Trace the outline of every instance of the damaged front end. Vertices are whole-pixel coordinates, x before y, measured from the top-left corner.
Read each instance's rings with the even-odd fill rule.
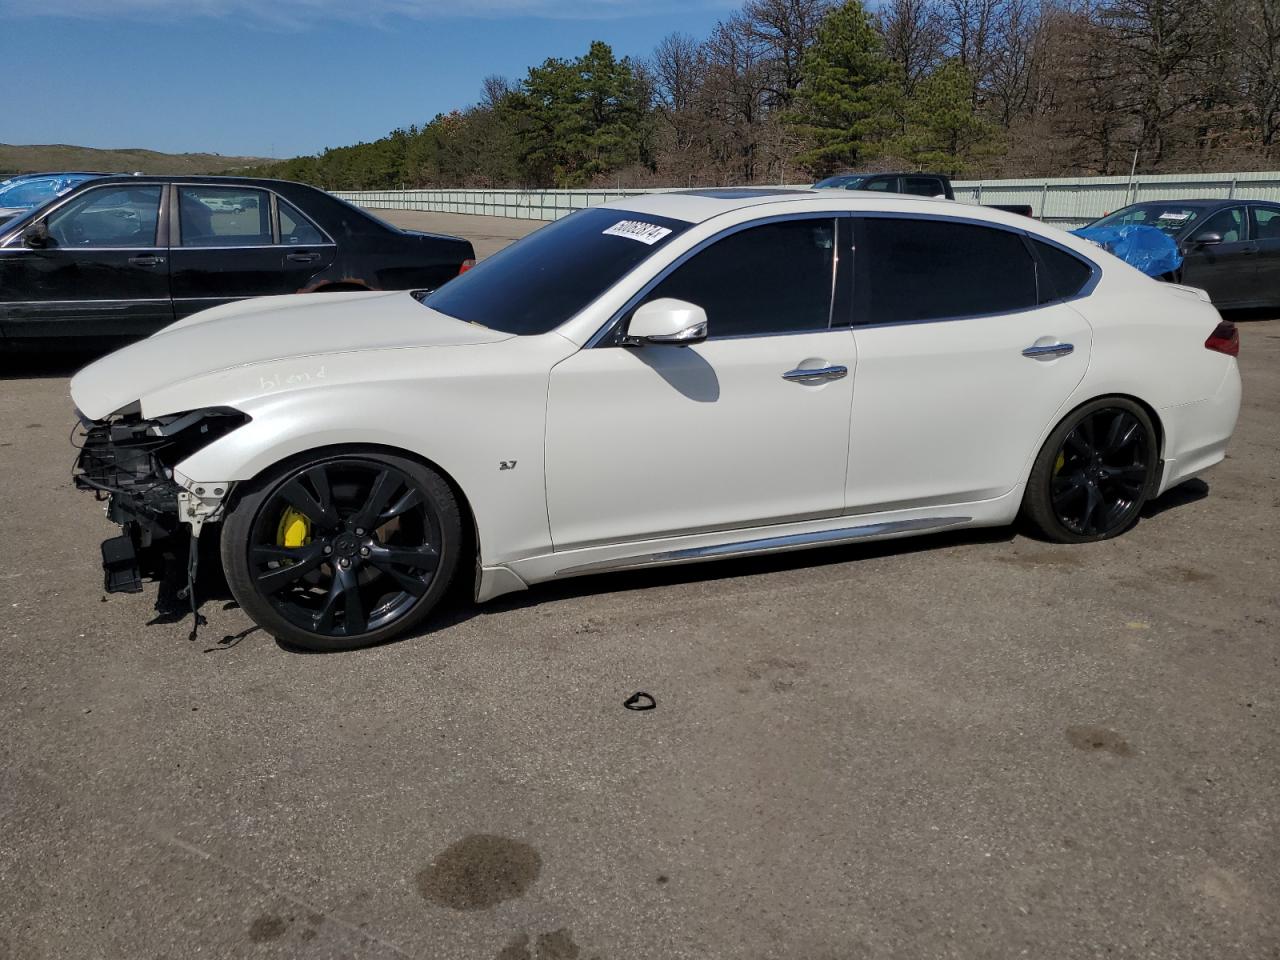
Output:
[[[82,418],[83,440],[72,477],[77,488],[93,491],[98,500],[105,501],[107,518],[123,527],[121,535],[102,542],[104,589],[109,592],[141,592],[143,580],[177,581],[185,568],[188,592],[192,589],[195,573],[195,539],[204,523],[219,520],[230,484],[188,484],[175,472],[175,466],[203,447],[249,421],[249,416],[230,408],[211,408],[145,420],[136,412],[122,412],[98,422]]]

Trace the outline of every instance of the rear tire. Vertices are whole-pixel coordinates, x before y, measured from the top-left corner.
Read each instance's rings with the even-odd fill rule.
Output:
[[[1048,437],[1032,468],[1022,507],[1022,515],[1045,539],[1062,543],[1096,542],[1120,535],[1136,523],[1142,507],[1153,490],[1159,461],[1155,427],[1146,411],[1133,401],[1118,397],[1098,399],[1082,406],[1065,418]]]
[[[225,520],[220,540],[223,564],[232,595],[255,622],[283,642],[312,651],[350,650],[396,639],[425,620],[446,591],[458,565],[463,534],[458,504],[448,483],[433,470],[409,458],[386,453],[361,451],[300,455],[245,487]]]

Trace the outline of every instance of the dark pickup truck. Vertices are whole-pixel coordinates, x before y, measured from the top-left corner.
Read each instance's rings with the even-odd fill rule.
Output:
[[[848,172],[831,176],[814,183],[813,188],[876,191],[954,200],[955,196],[950,180],[946,175],[927,173],[864,173]],[[1033,213],[1031,205],[1021,204],[983,204],[989,207],[1030,217]]]

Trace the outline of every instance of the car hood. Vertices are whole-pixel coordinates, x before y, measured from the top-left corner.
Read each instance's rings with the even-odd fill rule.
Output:
[[[447,347],[503,341],[511,335],[455,319],[421,305],[409,292],[365,293],[367,292],[295,295],[254,299],[207,310],[174,323],[148,338],[115,352],[87,366],[71,380],[71,396],[79,411],[90,419],[101,419],[136,401],[145,401],[148,395],[180,383],[220,371],[285,360],[410,347]]]

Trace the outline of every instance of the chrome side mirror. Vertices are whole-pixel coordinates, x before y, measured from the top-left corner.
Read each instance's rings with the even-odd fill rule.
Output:
[[[704,341],[708,334],[708,321],[704,309],[695,304],[672,298],[661,298],[644,304],[637,308],[629,319],[624,345],[662,344],[684,346]]]

